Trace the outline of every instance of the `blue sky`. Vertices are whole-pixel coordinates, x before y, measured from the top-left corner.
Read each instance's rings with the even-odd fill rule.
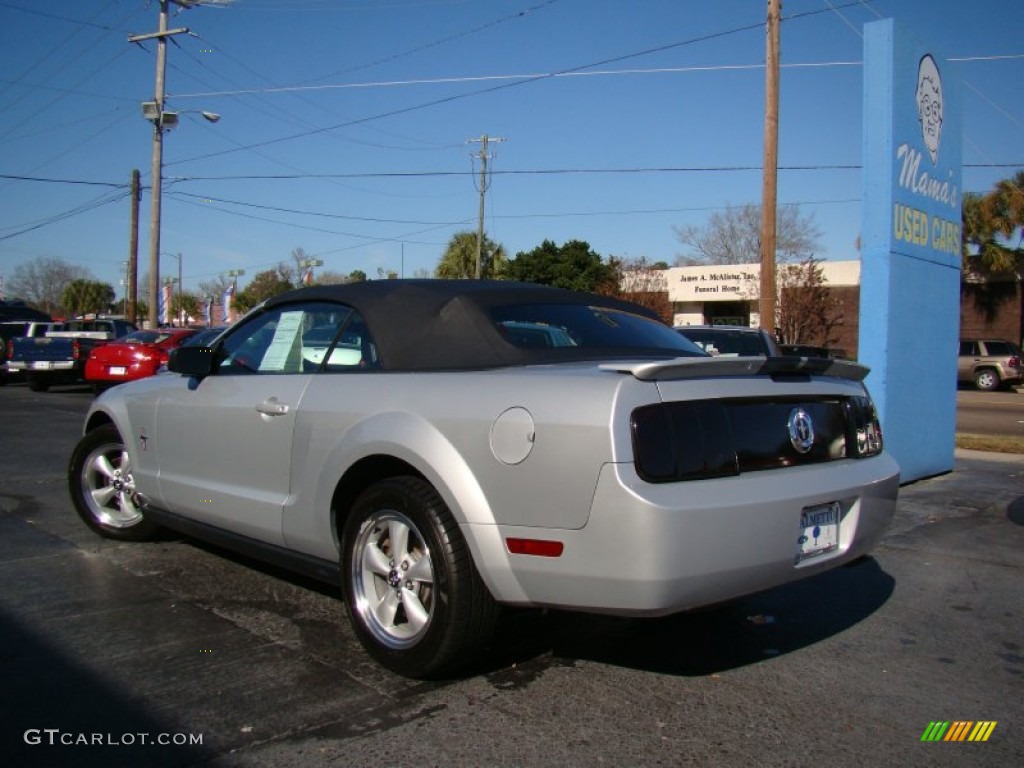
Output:
[[[587,240],[599,254],[672,262],[685,251],[674,228],[703,224],[715,209],[758,201],[762,184],[765,0],[239,0],[228,7],[198,7],[173,15],[169,26],[191,29],[168,46],[167,108],[181,112],[180,126],[165,136],[162,252],[181,255],[186,289],[234,268],[247,270],[242,282],[302,248],[335,272],[391,270],[409,275],[433,269],[454,232],[476,229],[479,136],[495,137],[485,219],[486,234],[513,255],[548,241]],[[126,36],[156,30],[158,4],[144,0],[0,0],[0,275],[36,258],[57,257],[86,267],[119,290],[129,239],[128,184],[133,167],[142,171],[140,276],[148,262],[152,127],[141,117],[140,102],[153,98],[156,45],[129,45]],[[822,232],[820,258],[855,259],[860,220],[862,26],[879,18],[894,18],[950,60],[962,82],[964,189],[982,192],[1024,167],[1024,3],[1019,0],[783,0],[779,200],[813,216]],[[178,261],[164,255],[161,275],[177,275]],[[215,125],[200,118],[202,109],[222,115]]]

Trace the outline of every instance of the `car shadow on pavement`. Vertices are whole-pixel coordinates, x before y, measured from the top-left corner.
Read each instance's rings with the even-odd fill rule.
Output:
[[[1009,520],[1017,525],[1021,525],[1024,526],[1024,496],[1021,496],[1010,502],[1007,508],[1007,516]]]
[[[217,754],[203,745],[187,743],[194,738],[183,725],[148,715],[138,699],[77,663],[45,638],[6,615],[0,614],[0,647],[4,648],[0,668],[4,682],[3,702],[0,706],[4,763],[13,766],[69,766],[126,765],[171,766],[203,764]]]
[[[703,676],[742,667],[796,651],[835,636],[867,618],[885,604],[894,591],[895,581],[871,556],[817,576],[717,606],[658,619],[628,619],[552,611],[512,613],[504,618],[486,657],[489,670],[481,670],[499,688],[527,684],[549,666],[562,666],[584,660],[670,675]]]
[[[475,661],[448,679],[426,683],[427,688],[446,684],[475,675],[484,675],[498,688],[525,686],[554,666],[572,666],[576,661],[585,660],[670,675],[703,676],[741,667],[799,650],[839,634],[867,618],[885,604],[894,591],[895,581],[870,555],[831,571],[719,605],[658,619],[635,619],[553,610],[505,609],[491,641],[475,657]],[[339,587],[264,563],[209,543],[168,533],[165,540],[181,540],[202,551],[336,601],[339,614],[344,611]],[[350,653],[364,653],[353,638],[343,643]],[[330,658],[329,649],[317,648],[315,654]],[[337,638],[331,636],[330,645],[337,646]]]

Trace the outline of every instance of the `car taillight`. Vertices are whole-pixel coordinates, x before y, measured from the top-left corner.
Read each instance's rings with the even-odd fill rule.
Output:
[[[1019,368],[1021,364],[1020,358],[1017,356],[1012,356],[1008,362],[1009,367],[1015,368]]]
[[[72,342],[72,358],[77,361],[80,357],[80,345],[78,340],[74,339]]]
[[[7,358],[13,357],[13,346],[14,348],[13,340],[9,340],[6,344],[6,348]]]
[[[646,406],[634,410],[631,421],[634,453],[638,474],[648,482],[665,482],[701,479],[737,475],[740,471],[727,411],[720,401],[694,401]]]
[[[881,428],[876,411],[870,399],[866,397],[858,397],[849,399],[846,404],[846,411],[848,431],[848,455],[854,458],[861,458],[881,453],[883,446],[883,441]]]

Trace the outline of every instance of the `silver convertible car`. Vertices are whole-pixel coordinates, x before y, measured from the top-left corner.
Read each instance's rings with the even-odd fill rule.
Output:
[[[801,358],[712,358],[636,304],[536,285],[482,281],[388,280],[300,289],[263,302],[209,346],[174,350],[167,374],[115,387],[94,401],[69,466],[69,488],[78,513],[100,536],[139,541],[168,528],[342,585],[345,606],[361,643],[382,665],[404,676],[433,677],[451,674],[484,645],[503,605],[548,607],[629,616],[660,616],[726,600],[820,573],[866,554],[894,516],[899,468],[884,450],[876,412],[862,382],[867,369],[848,362]]]

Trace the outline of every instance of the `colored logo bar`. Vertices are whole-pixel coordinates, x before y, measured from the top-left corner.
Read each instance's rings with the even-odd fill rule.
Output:
[[[998,721],[931,721],[920,738],[922,742],[952,741],[959,742],[967,741],[976,742],[988,741]]]

